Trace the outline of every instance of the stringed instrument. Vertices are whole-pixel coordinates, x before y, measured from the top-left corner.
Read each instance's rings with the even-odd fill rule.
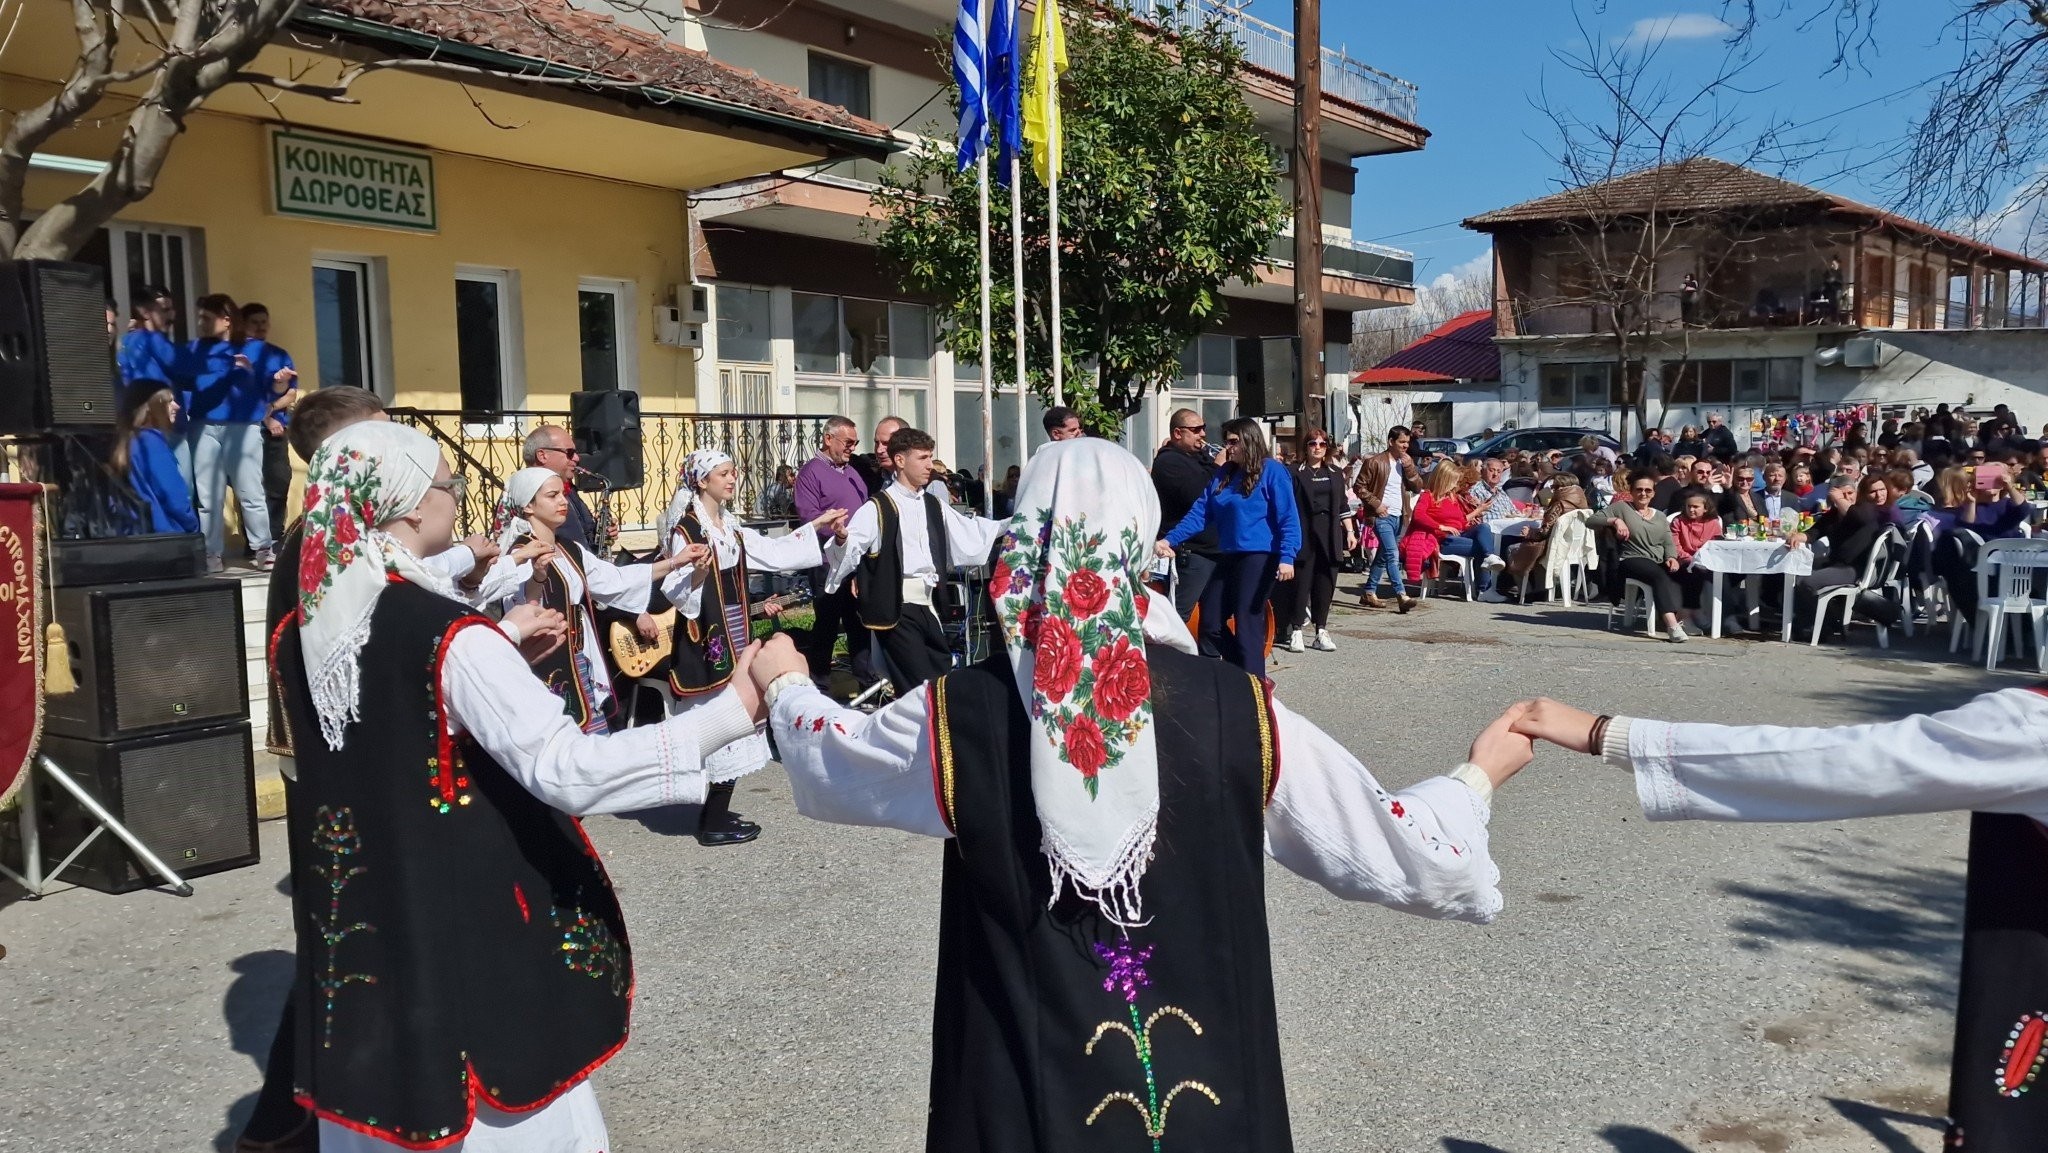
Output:
[[[658,629],[658,639],[648,642],[630,621],[615,621],[611,623],[607,640],[608,650],[619,671],[634,679],[646,677],[668,660],[672,653],[677,610],[672,608],[652,615]],[[809,603],[813,598],[810,589],[801,587],[756,603],[750,617],[765,617],[772,611],[779,611]]]

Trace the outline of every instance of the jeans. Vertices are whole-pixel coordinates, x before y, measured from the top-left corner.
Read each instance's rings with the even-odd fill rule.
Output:
[[[271,436],[266,431],[263,435],[263,475],[266,507],[269,515],[269,527],[273,540],[281,536],[291,517],[288,507],[288,496],[293,474],[287,441],[284,435]]]
[[[1214,647],[1226,661],[1255,676],[1264,676],[1268,603],[1272,595],[1277,567],[1273,553],[1226,553],[1219,555],[1216,573],[1205,590],[1201,604],[1201,629],[1203,640]],[[1225,625],[1234,623],[1234,632]]]
[[[1376,519],[1371,527],[1379,546],[1367,571],[1365,589],[1368,595],[1376,593],[1382,571],[1391,582],[1396,597],[1406,595],[1399,549],[1400,516],[1387,514]]]
[[[1175,571],[1178,579],[1174,589],[1174,604],[1176,612],[1184,622],[1194,613],[1217,570],[1218,560],[1214,554],[1205,555],[1182,549],[1175,556]],[[1205,631],[1197,640],[1199,655],[1214,657],[1221,655],[1210,642]]]
[[[1460,555],[1470,555],[1481,561],[1488,556],[1504,557],[1499,533],[1483,520],[1466,531],[1465,538],[1477,548],[1475,553],[1461,553],[1447,547],[1444,551]],[[1482,564],[1476,576],[1478,591],[1486,591],[1494,586],[1494,573]]]
[[[263,439],[261,425],[247,423],[228,423],[197,426],[194,451],[195,493],[202,507],[200,511],[208,557],[220,558],[223,548],[226,490],[231,486],[241,508],[244,535],[252,552],[268,549],[272,543],[263,474]]]

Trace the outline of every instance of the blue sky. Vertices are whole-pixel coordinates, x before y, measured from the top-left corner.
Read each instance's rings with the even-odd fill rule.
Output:
[[[1440,0],[1429,4],[1371,0],[1324,0],[1324,43],[1419,85],[1420,119],[1434,136],[1419,154],[1361,159],[1353,222],[1357,237],[1408,249],[1418,256],[1418,281],[1426,282],[1484,255],[1485,238],[1456,227],[1462,217],[1557,191],[1552,126],[1534,102],[1541,93],[1597,112],[1607,101],[1550,54],[1582,46],[1569,0]],[[1875,49],[1857,66],[1829,70],[1836,46],[1830,27],[1801,28],[1795,18],[1769,21],[1754,42],[1757,58],[1729,112],[1752,132],[1771,122],[1803,125],[1802,136],[1822,139],[1817,155],[1784,173],[1792,179],[1883,205],[1891,152],[1924,110],[1926,83],[1946,71],[1958,54],[1942,37],[1953,0],[1882,5]],[[1691,3],[1578,0],[1577,13],[1598,36],[1611,42],[1668,29],[1656,59],[1676,87],[1694,86],[1724,58],[1720,0]],[[1292,27],[1291,0],[1252,0],[1252,13],[1284,27]],[[1798,11],[1812,13],[1824,0],[1792,0]]]

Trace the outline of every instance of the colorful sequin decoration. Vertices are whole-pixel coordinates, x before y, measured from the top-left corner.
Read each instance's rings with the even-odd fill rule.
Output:
[[[2044,1040],[2048,1040],[2048,1013],[2035,1012],[2021,1015],[2010,1031],[1994,1076],[1995,1089],[2002,1097],[2017,1098],[2028,1092],[2048,1057],[2048,1047],[2044,1047]]]
[[[1107,1094],[1085,1118],[1090,1127],[1112,1104],[1126,1103],[1139,1112],[1154,1153],[1161,1153],[1168,1112],[1175,1098],[1186,1090],[1208,1097],[1212,1104],[1221,1105],[1220,1097],[1206,1084],[1193,1080],[1180,1081],[1160,1098],[1154,1063],[1153,1027],[1164,1017],[1180,1018],[1199,1038],[1203,1028],[1191,1015],[1175,1006],[1162,1006],[1142,1021],[1135,1003],[1140,990],[1151,985],[1147,968],[1154,946],[1135,948],[1127,936],[1109,947],[1096,942],[1093,950],[1110,969],[1102,984],[1105,991],[1124,997],[1130,1024],[1111,1019],[1100,1022],[1084,1048],[1085,1055],[1092,1056],[1098,1043],[1108,1032],[1120,1032],[1130,1038],[1145,1075],[1145,1098],[1124,1090]]]
[[[624,993],[626,981],[626,968],[623,951],[606,922],[581,907],[566,909],[554,905],[550,910],[551,923],[561,936],[560,949],[564,965],[573,971],[586,974],[595,979],[609,978],[611,990],[616,996]]]
[[[337,954],[342,941],[359,932],[376,932],[375,927],[365,921],[342,925],[340,906],[344,890],[352,879],[367,872],[367,867],[349,863],[362,849],[351,808],[322,806],[315,812],[314,849],[326,859],[313,868],[329,892],[327,915],[310,914],[325,946],[325,967],[315,981],[324,1005],[323,1048],[331,1048],[338,995],[349,983],[376,984],[375,975],[341,972]]]

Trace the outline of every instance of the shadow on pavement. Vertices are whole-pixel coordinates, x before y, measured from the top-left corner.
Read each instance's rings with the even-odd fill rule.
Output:
[[[1642,1127],[1625,1125],[1612,1125],[1601,1130],[1600,1135],[1616,1153],[1692,1153],[1691,1148],[1678,1140]]]
[[[236,975],[223,998],[222,1010],[233,1050],[250,1058],[256,1070],[255,1082],[260,1083],[270,1047],[293,978],[295,961],[292,952],[272,949],[246,954],[233,961],[231,967]],[[228,1107],[221,1132],[215,1137],[214,1148],[228,1151],[242,1130],[255,1105],[259,1093],[253,1089]]]
[[[1936,1130],[1945,1130],[1947,1121],[1943,1118],[1910,1113],[1860,1102],[1829,1098],[1829,1103],[1845,1118],[1872,1136],[1885,1153],[1918,1153],[1918,1148],[1894,1123]]]
[[[693,837],[697,833],[702,805],[674,805],[622,815],[622,819],[634,821],[650,832],[663,836],[676,837]]]

